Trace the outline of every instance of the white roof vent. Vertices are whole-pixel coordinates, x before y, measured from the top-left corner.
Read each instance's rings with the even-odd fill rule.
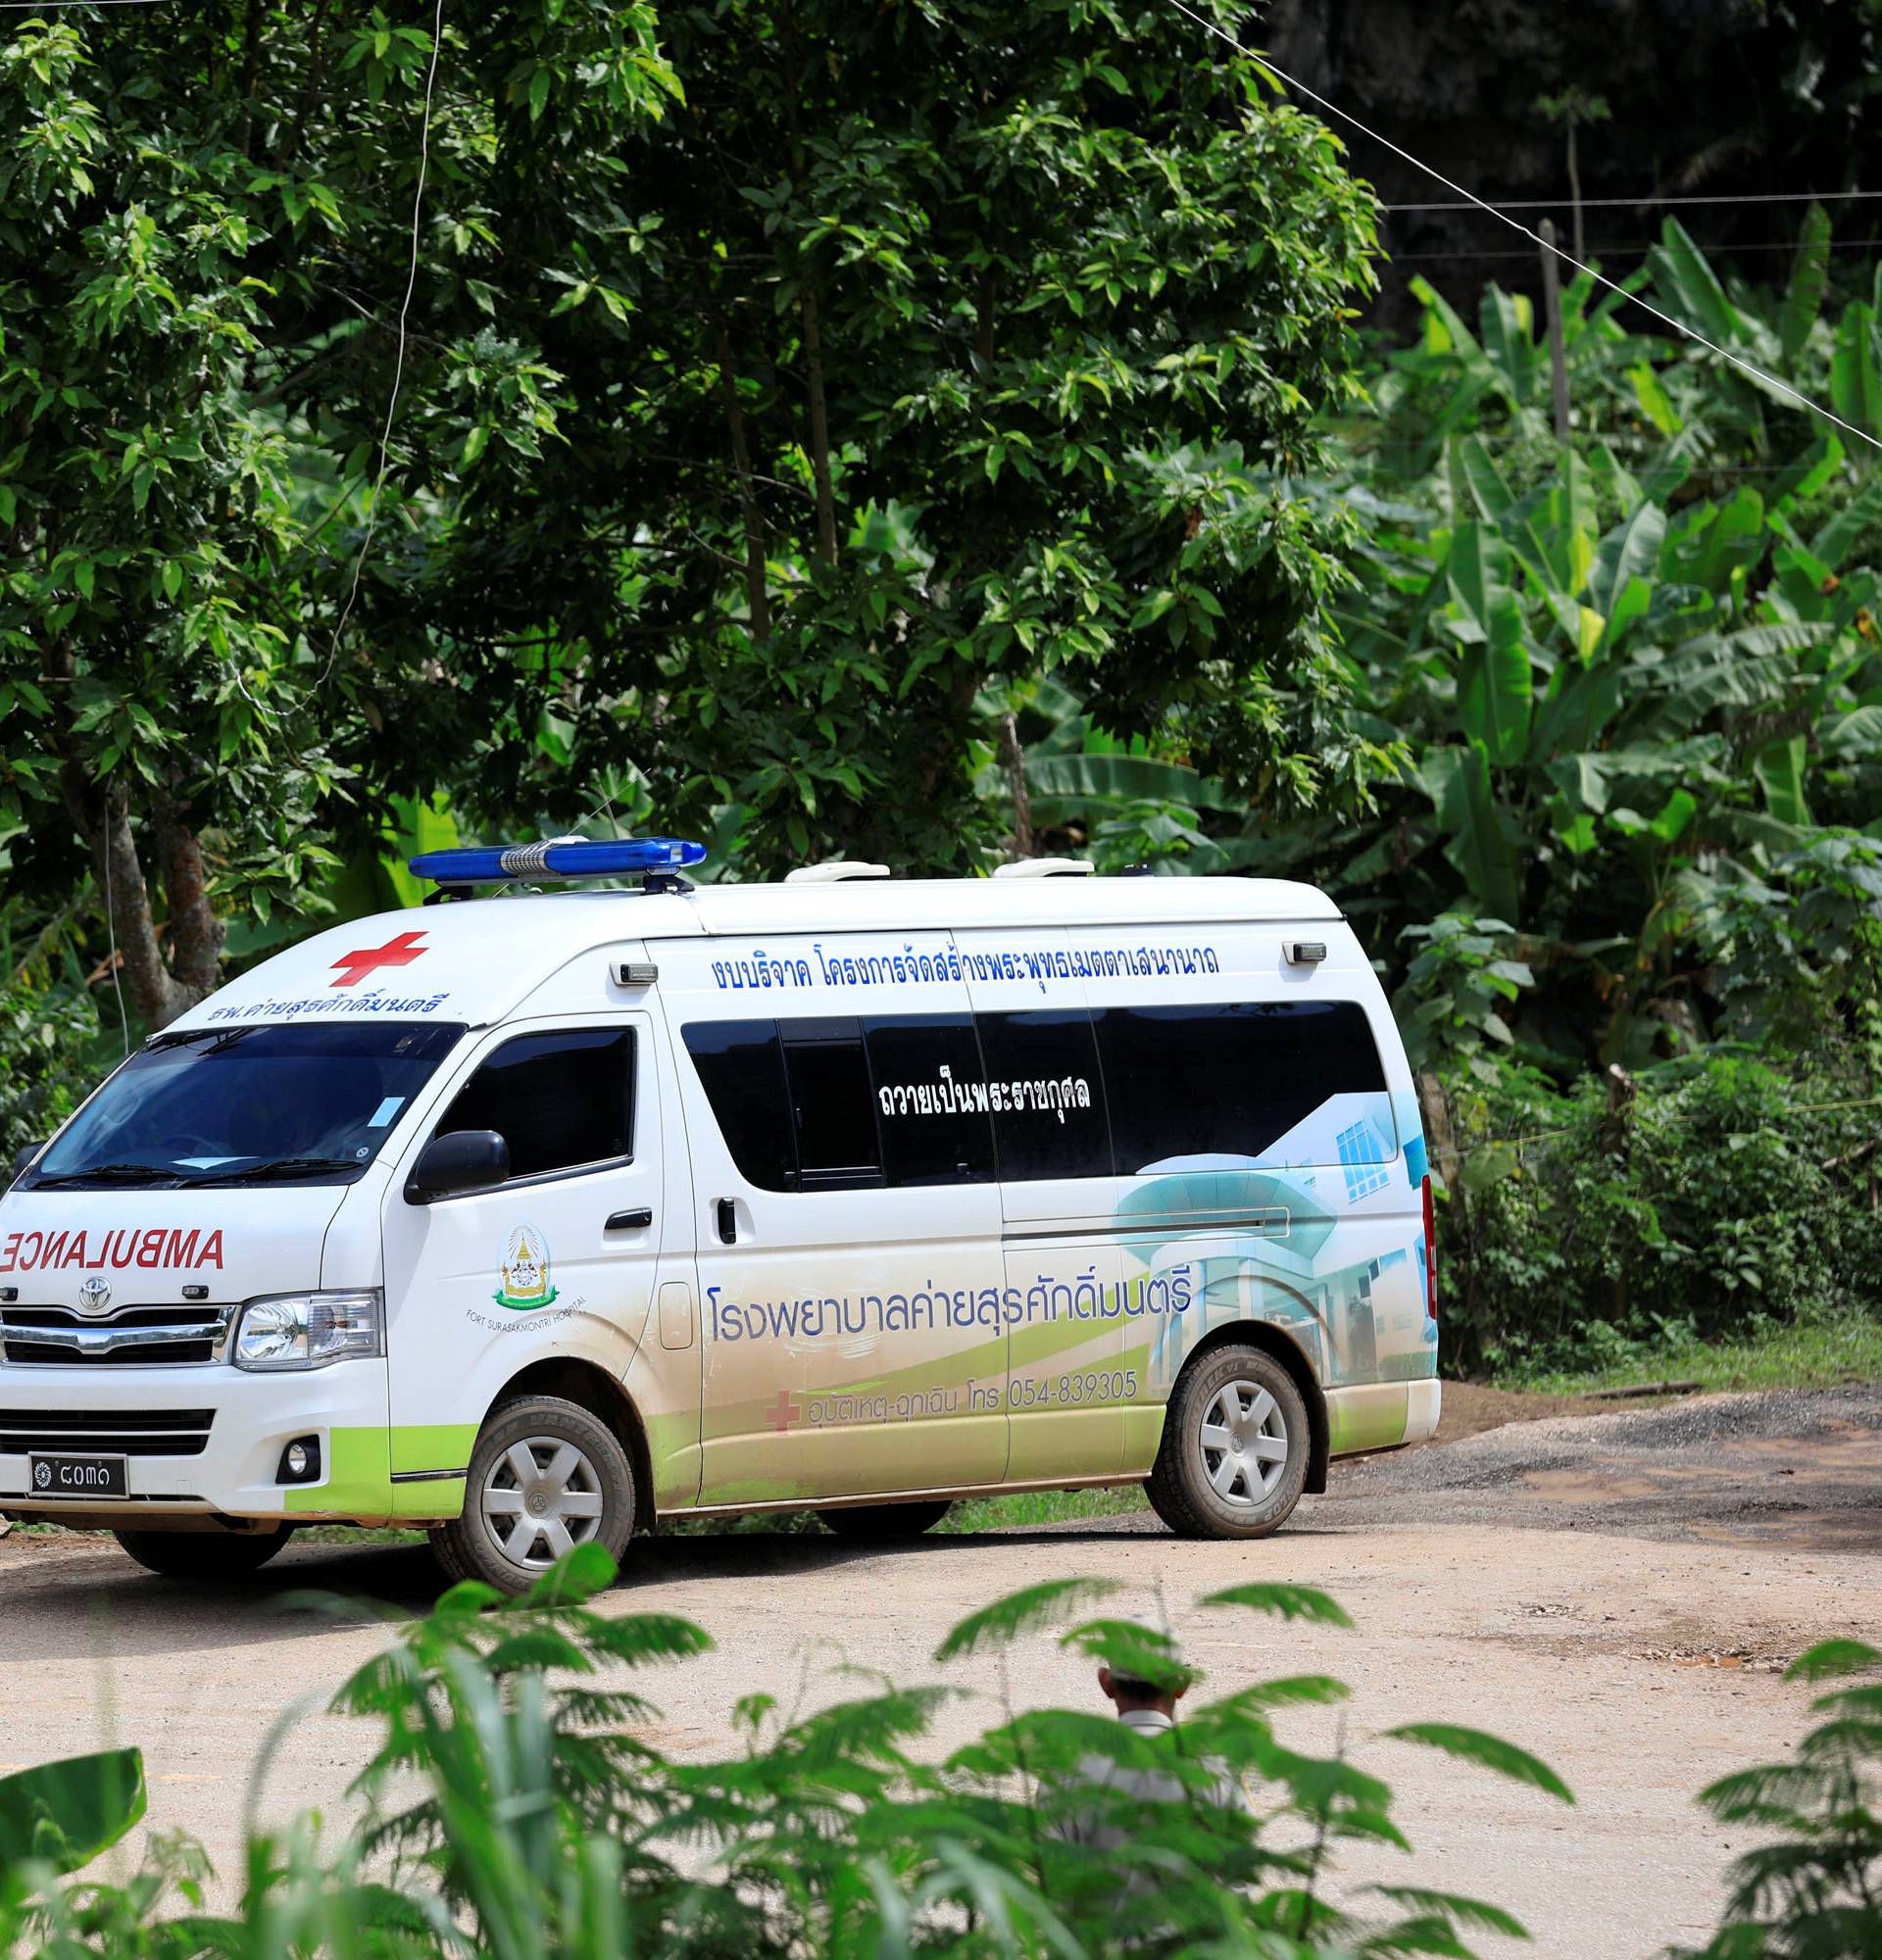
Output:
[[[886,879],[892,874],[888,865],[856,860],[839,860],[831,862],[797,867],[786,873],[784,883],[817,884]]]
[[[1095,867],[1088,861],[1064,858],[1022,859],[997,866],[991,874],[997,878],[1085,877],[1093,875]]]

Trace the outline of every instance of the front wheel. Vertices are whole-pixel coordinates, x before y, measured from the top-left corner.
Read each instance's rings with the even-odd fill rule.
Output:
[[[1263,1537],[1277,1530],[1294,1509],[1304,1487],[1312,1443],[1303,1395],[1288,1370],[1264,1350],[1238,1344],[1217,1348],[1184,1370],[1171,1395],[1159,1454],[1145,1489],[1155,1511],[1179,1536],[1219,1539]]]
[[[208,1531],[116,1531],[114,1535],[124,1551],[148,1570],[165,1578],[201,1582],[214,1582],[245,1579],[260,1571],[290,1540],[294,1527],[283,1525],[271,1530],[237,1532],[220,1528]]]
[[[587,1408],[559,1396],[522,1396],[501,1403],[486,1421],[470,1457],[463,1515],[429,1533],[434,1555],[452,1580],[478,1579],[512,1595],[523,1592],[574,1544],[601,1543],[619,1562],[631,1537],[635,1518],[634,1481],[627,1455],[616,1434]]]
[[[927,1531],[942,1520],[952,1508],[951,1500],[926,1500],[826,1509],[817,1514],[824,1526],[835,1535],[851,1540],[882,1541],[914,1537]]]

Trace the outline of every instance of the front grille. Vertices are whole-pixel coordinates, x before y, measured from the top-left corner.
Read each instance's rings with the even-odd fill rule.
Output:
[[[205,1451],[214,1419],[213,1409],[113,1410],[107,1411],[0,1409],[0,1453],[101,1453],[145,1456],[192,1456]]]
[[[64,1307],[13,1307],[0,1310],[0,1350],[7,1361],[25,1364],[128,1366],[215,1361],[225,1327],[222,1309],[207,1305],[127,1306],[106,1316],[85,1316]]]

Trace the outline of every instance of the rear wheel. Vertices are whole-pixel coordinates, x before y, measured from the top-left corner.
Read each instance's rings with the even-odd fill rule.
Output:
[[[242,1533],[219,1528],[211,1531],[118,1531],[113,1533],[124,1551],[148,1570],[166,1578],[203,1582],[237,1580],[254,1575],[288,1543],[294,1527],[284,1526]]]
[[[853,1540],[895,1540],[920,1535],[939,1523],[952,1508],[951,1500],[922,1500],[906,1502],[829,1509],[818,1512],[819,1519],[834,1535]]]
[[[525,1396],[499,1404],[483,1427],[471,1455],[462,1517],[430,1531],[434,1554],[452,1579],[479,1579],[511,1594],[524,1591],[574,1544],[601,1543],[619,1562],[625,1550],[636,1519],[633,1472],[619,1440],[608,1426],[580,1404],[554,1396]]]
[[[1178,1536],[1218,1539],[1263,1537],[1276,1531],[1294,1509],[1305,1483],[1311,1447],[1310,1422],[1300,1389],[1287,1369],[1264,1350],[1239,1344],[1219,1348],[1186,1369],[1172,1392],[1158,1458],[1145,1488],[1154,1509]]]

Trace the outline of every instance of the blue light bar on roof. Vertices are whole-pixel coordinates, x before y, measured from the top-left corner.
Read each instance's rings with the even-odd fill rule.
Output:
[[[707,857],[704,844],[691,840],[658,837],[626,840],[554,840],[514,847],[464,847],[421,854],[408,860],[412,874],[443,884],[502,882],[520,877],[573,879],[626,875],[695,865]]]

